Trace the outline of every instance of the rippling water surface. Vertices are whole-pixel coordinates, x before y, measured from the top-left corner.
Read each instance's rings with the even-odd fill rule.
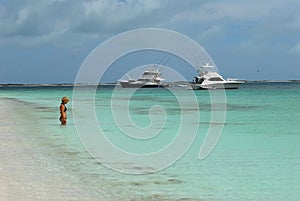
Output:
[[[202,160],[198,159],[199,150],[210,125],[211,115],[210,95],[208,91],[192,91],[180,89],[141,89],[134,91],[127,89],[115,89],[111,87],[98,87],[95,97],[95,106],[96,116],[92,115],[82,120],[87,122],[96,118],[107,139],[120,149],[130,153],[146,154],[158,151],[169,145],[176,138],[183,119],[188,118],[186,122],[188,128],[199,126],[196,137],[191,146],[183,156],[177,162],[162,170],[151,174],[134,175],[121,173],[103,166],[102,162],[94,159],[86,150],[80,141],[74,123],[72,102],[72,87],[0,87],[0,96],[2,105],[11,115],[12,121],[6,122],[7,126],[13,128],[22,138],[27,145],[25,156],[34,157],[34,162],[28,164],[29,168],[24,168],[22,174],[30,178],[34,176],[33,171],[42,174],[44,179],[43,188],[45,193],[49,188],[58,193],[52,197],[58,200],[66,200],[65,191],[72,189],[77,192],[88,200],[96,198],[110,200],[245,200],[297,200],[300,196],[300,94],[300,83],[253,83],[244,85],[238,90],[232,90],[226,91],[226,117],[222,135],[216,147],[206,159]],[[68,126],[60,126],[58,120],[59,114],[58,109],[61,96],[69,96],[71,101],[68,105]],[[145,130],[150,127],[155,135],[140,140],[123,134],[125,130],[135,126]],[[116,122],[116,115],[122,115],[128,111],[130,121]],[[197,102],[197,106],[189,97],[191,93],[195,95]],[[89,88],[84,88],[82,92],[82,98],[89,92]],[[147,132],[141,132],[134,135],[142,138]],[[186,102],[189,107],[180,106],[180,101]],[[196,110],[200,112],[200,118],[193,116]],[[52,182],[54,175],[63,179]],[[127,168],[142,168],[137,166],[123,165]],[[85,99],[87,104],[93,104],[93,100]],[[190,130],[186,128],[185,135],[191,135]],[[22,158],[16,158],[20,164],[24,162]],[[182,98],[179,102],[176,97],[179,93]],[[87,133],[94,132],[93,129],[86,129]],[[71,184],[65,185],[68,180]],[[2,118],[6,118],[2,112]],[[124,128],[120,129],[120,123]],[[105,153],[108,157],[111,153]],[[154,164],[161,161],[153,161]],[[130,100],[127,105],[129,94]]]

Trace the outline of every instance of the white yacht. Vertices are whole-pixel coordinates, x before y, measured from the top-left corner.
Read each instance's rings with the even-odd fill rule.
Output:
[[[238,89],[239,85],[245,82],[235,79],[229,79],[225,80],[221,75],[216,72],[215,66],[211,65],[208,64],[210,63],[206,63],[206,65],[201,66],[198,71],[199,72],[199,76],[194,77],[194,80],[192,86],[191,84],[192,89],[196,90],[199,89]]]
[[[119,80],[119,82],[122,88],[153,88],[164,87],[168,87],[170,86],[166,83],[162,83],[165,79],[164,80],[161,76],[161,74],[158,69],[154,69],[150,70],[145,70],[141,77],[136,80],[132,79],[127,75],[129,79],[127,80]]]

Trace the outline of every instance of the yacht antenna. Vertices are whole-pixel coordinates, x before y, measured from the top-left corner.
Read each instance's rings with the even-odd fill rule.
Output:
[[[132,78],[127,74],[129,73],[124,74],[130,79],[128,80],[132,80]]]
[[[194,53],[193,55],[193,59],[194,59],[196,63],[194,67],[195,67],[196,72],[200,75],[201,73],[200,65],[201,61],[201,59],[199,59]]]
[[[168,63],[171,58],[172,57],[168,57],[166,61],[162,64],[160,69],[158,70],[161,71],[164,66]]]
[[[157,65],[159,65],[168,57],[166,56],[160,60]]]
[[[157,66],[161,66],[159,65],[169,56],[167,56],[163,57],[162,59],[160,59],[158,63],[153,65],[153,68],[155,66],[159,67]],[[160,71],[162,68],[159,69],[159,70]],[[168,60],[167,61],[168,63]],[[166,62],[165,61],[165,63],[166,63]],[[157,67],[157,69],[158,69],[158,68]]]

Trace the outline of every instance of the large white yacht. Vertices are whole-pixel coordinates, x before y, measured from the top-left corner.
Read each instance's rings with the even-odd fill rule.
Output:
[[[165,83],[161,83],[166,79],[162,79],[160,71],[157,69],[154,69],[150,70],[145,70],[141,77],[136,80],[132,79],[127,75],[129,79],[127,80],[119,80],[119,82],[123,89],[124,88],[150,88],[165,87],[169,87],[169,84]]]
[[[229,79],[225,80],[219,73],[218,74],[214,65],[209,65],[209,63],[206,63],[206,64],[200,67],[198,71],[199,72],[199,76],[194,77],[193,84],[191,85],[192,89],[196,90],[199,89],[238,89],[239,85],[245,82],[235,79]]]

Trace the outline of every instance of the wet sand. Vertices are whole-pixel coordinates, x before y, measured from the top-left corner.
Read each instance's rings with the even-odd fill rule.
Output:
[[[27,182],[25,177],[25,173],[31,160],[23,156],[23,153],[26,152],[26,144],[22,139],[11,126],[14,122],[14,120],[11,116],[9,107],[13,104],[9,101],[1,101],[0,108],[1,113],[0,114],[0,162],[1,160],[0,169],[0,182],[1,180],[0,189],[0,196],[1,200],[31,200],[31,199],[26,191]]]

